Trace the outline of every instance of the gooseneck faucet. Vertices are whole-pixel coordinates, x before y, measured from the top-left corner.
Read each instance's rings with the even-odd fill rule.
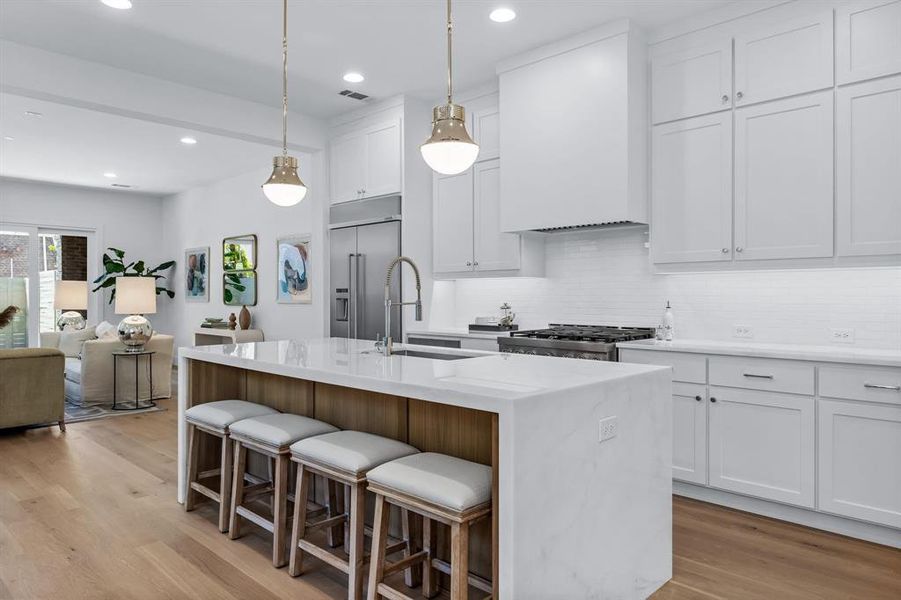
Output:
[[[385,338],[384,343],[377,342],[377,348],[379,346],[385,356],[390,356],[392,352],[393,342],[391,335],[391,310],[393,306],[415,305],[415,321],[422,321],[421,281],[419,271],[417,266],[410,258],[403,256],[399,256],[391,262],[388,268],[385,285]],[[415,277],[416,293],[417,297],[415,302],[395,302],[391,300],[390,293],[391,295],[390,287],[392,275],[395,268],[402,262],[406,262],[412,267]]]

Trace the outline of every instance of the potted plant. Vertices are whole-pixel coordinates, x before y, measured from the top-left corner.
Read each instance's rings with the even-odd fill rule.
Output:
[[[159,273],[175,266],[175,261],[168,261],[148,270],[143,259],[125,264],[125,251],[111,247],[107,249],[114,255],[103,253],[104,272],[93,283],[98,284],[92,291],[97,291],[107,288],[113,288],[108,303],[113,303],[116,293],[115,283],[117,277],[151,277],[158,281],[167,278]],[[165,286],[157,285],[156,290],[157,295],[164,293],[170,298],[174,298],[174,292]]]

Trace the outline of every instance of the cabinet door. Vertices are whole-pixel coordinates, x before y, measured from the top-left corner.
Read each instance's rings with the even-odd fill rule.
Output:
[[[474,267],[478,271],[516,270],[520,268],[520,238],[519,234],[503,233],[500,227],[500,161],[496,159],[490,161],[477,163],[473,168],[474,202]]]
[[[736,259],[765,259],[827,257],[833,256],[833,94],[832,90],[740,109],[735,112],[735,253]]]
[[[836,10],[836,74],[839,85],[901,72],[901,0],[856,0]]]
[[[901,141],[901,75],[840,88],[837,94],[837,238],[839,255],[860,255],[901,254]]]
[[[674,479],[703,485],[707,484],[707,404],[705,387],[673,383],[673,446],[672,473]]]
[[[874,522],[901,529],[901,470],[897,461],[901,453],[901,408],[896,407],[827,400],[820,400],[819,409],[819,509],[845,516]]]
[[[655,263],[731,260],[732,196],[732,116],[730,111],[653,127],[653,133],[651,249]]]
[[[498,158],[500,154],[499,137],[499,111],[497,107],[486,109],[478,110],[471,113],[472,136],[474,140],[480,147],[478,158],[479,161],[488,160]]]
[[[374,127],[366,132],[366,172],[363,197],[372,197],[400,193],[402,179],[401,142],[400,125],[398,121],[393,121],[388,123]]]
[[[709,411],[709,482],[712,487],[810,508],[814,507],[815,485],[815,399],[811,397],[710,386]]]
[[[732,105],[732,40],[728,39],[711,45],[658,55],[652,59],[652,120],[654,124],[730,109]]]
[[[824,89],[833,85],[833,16],[831,10],[800,20],[780,24],[757,32],[735,37],[735,104],[739,106]]]
[[[438,273],[473,271],[473,169],[455,175],[433,175],[433,270]]]
[[[366,140],[364,135],[356,134],[342,137],[332,141],[330,149],[330,174],[332,197],[332,203],[336,203],[359,199],[365,186],[366,172]]]

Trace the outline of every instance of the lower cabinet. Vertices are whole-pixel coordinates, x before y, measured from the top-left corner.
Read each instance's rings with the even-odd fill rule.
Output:
[[[673,382],[673,444],[672,475],[674,479],[703,485],[707,485],[707,409],[706,386]]]
[[[809,508],[815,507],[815,397],[710,386],[709,409],[709,486],[717,488]]]
[[[901,528],[901,467],[898,462],[901,455],[901,406],[890,406],[821,399],[819,405],[818,425],[819,429],[819,510]]]

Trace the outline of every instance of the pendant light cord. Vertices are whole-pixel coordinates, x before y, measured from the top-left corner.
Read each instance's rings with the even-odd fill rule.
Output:
[[[447,84],[447,99],[448,105],[452,104],[452,94],[453,90],[452,75],[452,31],[453,27],[452,23],[451,4],[451,0],[447,0],[447,73],[448,77]]]
[[[283,0],[283,38],[282,42],[283,58],[283,156],[287,158],[287,109],[288,105],[287,94],[287,79],[288,75],[287,68],[287,58],[288,54],[287,37],[287,14],[288,0]]]

